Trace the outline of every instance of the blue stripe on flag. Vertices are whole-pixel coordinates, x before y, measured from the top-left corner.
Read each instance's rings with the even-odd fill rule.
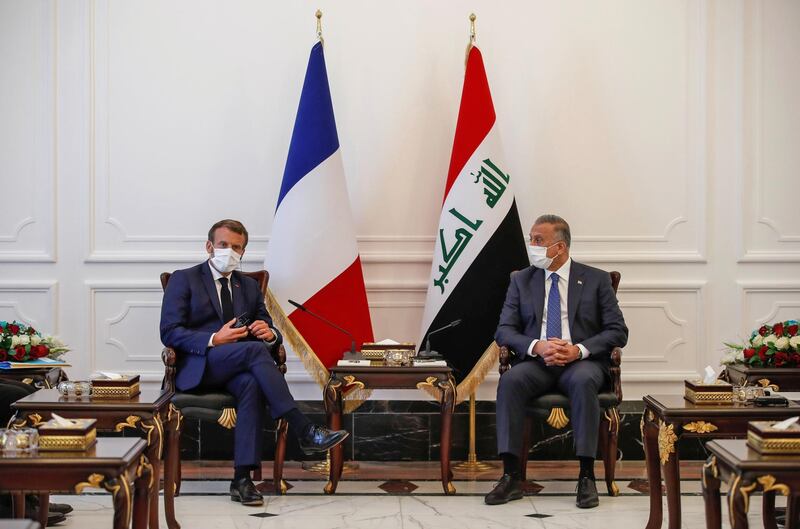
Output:
[[[339,148],[339,144],[323,52],[322,43],[317,43],[312,47],[303,87],[276,209],[293,186],[312,170],[335,152]]]

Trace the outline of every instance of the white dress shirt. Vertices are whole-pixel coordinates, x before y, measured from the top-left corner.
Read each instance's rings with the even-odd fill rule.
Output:
[[[560,307],[562,339],[568,342],[572,343],[569,325],[568,314],[568,292],[569,278],[571,266],[571,258],[568,258],[566,262],[556,271],[545,270],[545,285],[543,316],[540,335],[538,339],[534,339],[529,347],[528,352],[529,356],[537,356],[533,349],[537,342],[541,340],[547,340],[547,320],[549,296],[552,285],[551,275],[555,273],[559,276],[558,285],[560,300]],[[588,358],[590,353],[586,347],[581,344],[575,344],[580,350],[582,359]]]

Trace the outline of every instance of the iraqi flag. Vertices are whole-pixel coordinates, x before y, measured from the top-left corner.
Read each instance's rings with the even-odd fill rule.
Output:
[[[309,373],[322,385],[327,381],[328,371],[350,349],[351,341],[346,335],[288,303],[290,299],[323,316],[353,334],[359,348],[364,341],[373,341],[373,335],[359,253],[347,189],[326,69],[322,44],[317,42],[311,50],[275,214],[265,265],[270,274],[268,308],[289,345],[301,359]]]
[[[456,373],[458,400],[467,399],[497,361],[498,349],[493,338],[512,272],[529,266],[525,243],[512,187],[515,175],[509,168],[503,153],[497,128],[495,112],[481,54],[477,47],[472,46],[468,53],[464,84],[435,246],[422,326],[421,345],[429,332],[460,318],[461,324],[431,337],[432,348],[444,355]]]

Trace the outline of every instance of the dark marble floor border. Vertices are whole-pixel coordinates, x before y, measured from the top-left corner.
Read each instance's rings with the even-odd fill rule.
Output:
[[[345,459],[350,460],[387,461],[438,461],[441,447],[439,441],[441,423],[438,403],[431,401],[387,401],[369,400],[353,412],[344,416],[343,425],[351,434],[345,444]],[[181,442],[181,456],[183,460],[227,460],[232,458],[233,431],[224,429],[216,424],[186,419]],[[542,421],[537,421],[533,433],[533,443],[530,455],[530,460],[564,460],[575,459],[571,429],[555,430]],[[620,407],[619,458],[623,460],[644,460],[644,455],[640,435],[639,424],[643,410],[642,400],[623,401]],[[476,454],[480,460],[497,460],[495,426],[495,401],[477,401],[476,406]],[[464,401],[455,408],[452,427],[451,459],[456,461],[467,459],[469,439],[469,403]],[[690,460],[706,459],[705,449],[699,440],[685,440],[678,444],[680,458]],[[325,424],[326,418],[322,403],[318,401],[299,401],[299,408],[314,421]],[[294,437],[290,433],[287,460],[320,460],[320,456],[308,457],[301,452]],[[270,460],[274,451],[274,424],[268,424],[264,431],[264,459]]]

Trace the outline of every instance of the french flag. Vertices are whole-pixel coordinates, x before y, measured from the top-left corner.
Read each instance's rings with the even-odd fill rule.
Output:
[[[357,347],[374,340],[352,213],[350,207],[322,45],[321,41],[313,46],[310,55],[277,204],[265,265],[270,274],[269,284],[272,297],[269,307],[290,346],[299,355],[307,369],[319,380],[350,349],[351,341],[346,335],[308,314],[288,304],[289,299],[303,304],[307,309],[323,316],[354,335]]]

